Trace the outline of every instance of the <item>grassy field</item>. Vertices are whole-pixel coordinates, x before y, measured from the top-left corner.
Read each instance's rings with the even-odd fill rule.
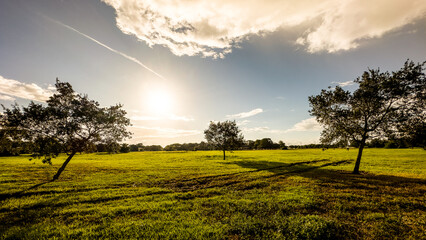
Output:
[[[73,239],[116,238],[133,239],[388,239],[426,239],[426,151],[419,149],[388,150],[384,149],[366,149],[361,164],[362,175],[350,175],[358,150],[306,150],[237,151],[229,154],[227,160],[221,160],[221,152],[142,152],[112,155],[102,154],[90,154],[76,155],[58,181],[44,184],[29,190],[33,185],[45,182],[52,177],[66,156],[53,160],[54,166],[45,165],[38,161],[28,161],[28,156],[0,158],[0,238],[5,239],[40,239],[44,238]]]

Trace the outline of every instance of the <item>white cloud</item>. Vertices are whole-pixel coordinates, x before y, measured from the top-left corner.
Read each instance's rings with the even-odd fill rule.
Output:
[[[246,132],[265,132],[270,130],[270,128],[268,127],[255,127],[251,128],[243,128],[242,130]]]
[[[238,120],[237,125],[242,126],[244,126],[248,124],[249,122],[250,124],[250,120],[241,120],[243,121],[239,121]]]
[[[321,125],[317,122],[315,118],[314,117],[312,118],[306,119],[301,121],[301,122],[296,123],[293,127],[285,131],[285,132],[289,132],[306,131],[318,131],[322,130],[322,129]]]
[[[55,92],[50,88],[46,89],[42,88],[34,83],[29,84],[20,82],[16,80],[11,79],[7,79],[0,75],[0,93],[15,97],[36,101],[43,102],[47,101],[51,95]]]
[[[426,1],[422,0],[326,0],[321,1],[307,0],[294,1],[290,0],[247,1],[243,0],[174,0],[102,0],[107,4],[113,7],[116,11],[116,20],[118,28],[124,33],[136,36],[140,40],[146,42],[149,46],[158,45],[167,46],[175,55],[200,55],[204,57],[222,58],[241,42],[251,35],[264,35],[283,27],[288,28],[314,22],[296,42],[301,45],[305,45],[309,52],[325,51],[333,52],[355,48],[360,44],[360,40],[381,37],[386,33],[401,27],[425,16],[426,8]]]
[[[176,138],[190,136],[201,134],[201,132],[197,130],[176,129],[172,128],[151,127],[139,126],[133,126],[128,128],[133,132],[135,136],[140,136],[143,138]]]
[[[367,0],[347,0],[345,1],[338,1],[322,15],[321,24],[316,28],[297,40],[298,44],[307,45],[309,52],[315,52],[322,51],[335,52],[341,50],[348,50],[358,47],[361,39],[366,39],[382,37],[384,34],[408,24],[412,23],[416,20],[425,17],[426,9],[426,1],[422,0],[377,0],[373,1]]]
[[[230,119],[231,118],[247,118],[258,114],[263,112],[263,109],[259,108],[255,109],[254,109],[248,112],[244,112],[236,114],[231,115],[227,115],[226,118]]]
[[[14,101],[16,99],[7,95],[1,95],[0,93],[0,100],[10,101]]]
[[[272,133],[274,134],[279,133],[283,133],[286,131],[274,129],[270,129],[269,127],[254,127],[252,128],[242,128],[242,131],[248,133],[252,132],[265,133]]]
[[[355,84],[355,82],[353,81],[347,81],[345,82],[332,82],[330,83],[336,84],[341,87],[350,86]]]

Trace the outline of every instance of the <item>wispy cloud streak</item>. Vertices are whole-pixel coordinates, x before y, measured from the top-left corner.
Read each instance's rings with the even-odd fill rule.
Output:
[[[240,119],[242,118],[246,118],[259,114],[263,112],[263,109],[259,108],[255,109],[254,109],[248,112],[243,112],[231,115],[226,115],[226,118],[230,119],[231,118],[236,118]]]
[[[112,48],[101,42],[93,38],[86,34],[85,34],[70,26],[46,16],[42,16],[45,18],[50,21],[62,26],[70,30],[75,32],[84,37],[111,51],[137,64],[142,67],[164,80],[167,80],[163,76],[147,66],[137,59],[124,53]]]
[[[332,82],[330,83],[336,84],[341,87],[344,87],[353,85],[356,83],[353,81],[347,81],[345,82]]]

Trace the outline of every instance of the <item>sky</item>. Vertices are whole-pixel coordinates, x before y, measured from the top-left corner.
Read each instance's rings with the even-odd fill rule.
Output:
[[[286,0],[245,1],[241,0],[62,0],[1,0],[0,5],[0,103],[8,107],[15,103],[26,106],[30,101],[45,102],[54,91],[55,78],[71,83],[75,91],[87,95],[104,106],[123,104],[133,125],[128,129],[134,134],[128,143],[158,144],[164,146],[168,144],[205,141],[203,132],[211,121],[235,120],[247,141],[268,137],[275,141],[283,140],[287,145],[319,143],[321,127],[309,113],[308,97],[319,94],[321,90],[339,85],[351,92],[358,87],[352,82],[369,68],[391,71],[400,69],[408,58],[418,63],[426,60],[426,0],[326,0],[322,1],[302,0],[298,1]]]

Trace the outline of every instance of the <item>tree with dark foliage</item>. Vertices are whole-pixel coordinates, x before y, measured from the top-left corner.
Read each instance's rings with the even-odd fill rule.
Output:
[[[65,82],[61,82],[57,79],[55,84],[57,92],[47,100],[47,105],[39,104],[32,102],[26,107],[21,108],[15,104],[10,110],[3,106],[4,110],[1,120],[1,128],[11,136],[32,143],[32,156],[38,158],[43,157],[43,162],[51,164],[51,159],[62,152],[69,154],[67,158],[54,176],[52,181],[57,180],[68,164],[76,153],[85,151],[93,148],[94,144],[110,144],[124,139],[130,137],[131,133],[126,130],[126,127],[130,125],[129,119],[125,117],[126,113],[122,108],[122,104],[109,107],[100,107],[98,102],[91,100],[85,95],[77,94],[69,83]]]
[[[225,121],[223,122],[210,122],[209,128],[204,131],[205,137],[208,143],[215,145],[219,149],[223,151],[223,160],[225,160],[225,150],[232,150],[237,148],[243,144],[244,138],[239,129],[235,121]]]
[[[390,73],[372,69],[365,72],[360,78],[356,79],[355,83],[359,84],[359,88],[352,93],[344,90],[338,86],[334,89],[324,90],[318,96],[310,96],[309,100],[311,108],[310,112],[324,128],[320,138],[322,142],[328,144],[344,141],[346,142],[353,141],[360,145],[353,173],[358,174],[363,150],[367,139],[390,137],[394,138],[408,136],[415,138],[424,133],[426,109],[425,108],[426,82],[424,73],[426,62],[416,64],[411,61],[406,61],[403,67],[399,71]]]

